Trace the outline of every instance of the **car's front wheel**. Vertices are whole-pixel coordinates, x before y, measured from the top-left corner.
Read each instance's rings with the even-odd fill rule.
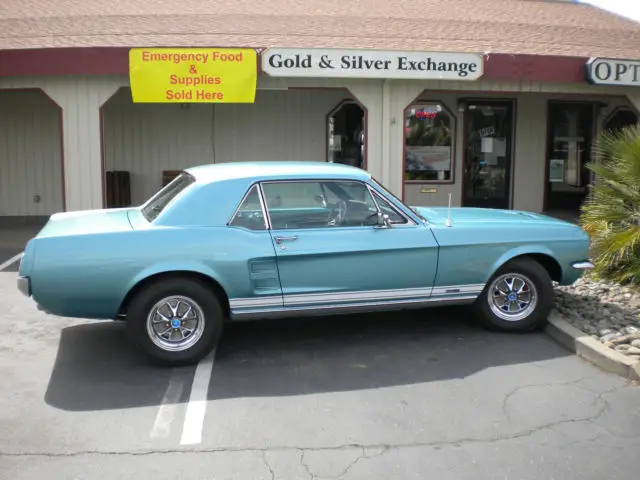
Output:
[[[134,343],[155,363],[165,366],[182,366],[196,363],[205,357],[216,345],[222,332],[224,322],[223,313],[220,303],[212,291],[199,281],[189,278],[169,278],[152,283],[144,288],[132,300],[127,311],[127,322],[129,333]]]
[[[553,305],[553,287],[551,279],[547,271],[541,264],[530,258],[519,258],[509,262],[501,267],[491,278],[483,291],[474,304],[475,309],[482,324],[491,329],[498,330],[520,332],[536,330],[542,327],[546,322]]]

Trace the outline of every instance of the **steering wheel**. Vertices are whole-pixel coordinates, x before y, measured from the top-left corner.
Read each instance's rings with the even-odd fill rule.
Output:
[[[342,223],[346,215],[347,211],[347,205],[345,201],[339,200],[330,213],[328,225],[334,225],[332,226],[338,225]]]

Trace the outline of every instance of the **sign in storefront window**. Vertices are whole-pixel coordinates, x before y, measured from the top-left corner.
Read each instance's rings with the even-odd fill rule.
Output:
[[[443,104],[439,103],[414,104],[405,110],[405,170],[404,177],[406,181],[435,182],[447,182],[452,180],[453,158],[453,140],[455,120],[452,114],[447,111]]]
[[[550,159],[549,164],[549,182],[563,182],[565,174],[564,169],[565,171],[565,163],[564,159]]]
[[[257,55],[254,49],[215,49],[199,48],[195,49],[135,48],[130,50],[129,60],[130,66],[130,84],[134,103],[253,103],[255,99],[257,76]]]

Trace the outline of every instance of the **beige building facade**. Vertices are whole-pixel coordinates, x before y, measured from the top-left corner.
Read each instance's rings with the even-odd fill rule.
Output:
[[[599,132],[608,127],[638,122],[635,87],[534,83],[379,80],[260,78],[255,104],[133,104],[126,77],[88,77],[0,79],[0,146],[0,216],[43,217],[58,211],[108,207],[106,172],[129,172],[129,205],[141,204],[163,185],[163,174],[203,163],[284,160],[337,161],[332,140],[362,133],[361,166],[411,205],[447,205],[450,194],[452,205],[518,209],[565,214],[576,213],[591,178],[585,163],[592,161],[590,147]],[[423,130],[444,125],[444,138],[417,137],[413,129]],[[340,114],[355,109],[355,126],[348,132]]]
[[[64,15],[100,16],[88,3],[77,11],[63,12],[44,23],[22,11],[6,11],[6,34],[0,41],[0,223],[42,221],[55,212],[141,204],[183,168],[206,163],[249,161],[294,160],[345,162],[365,169],[408,204],[520,209],[575,218],[593,180],[587,164],[596,160],[591,151],[595,138],[604,130],[637,123],[640,106],[640,64],[635,58],[640,40],[640,25],[584,5],[516,0],[428,0],[419,7],[404,2],[397,12],[383,12],[377,2],[360,14],[364,27],[342,37],[343,18],[320,14],[313,25],[314,38],[302,35],[311,24],[284,22],[290,16],[305,11],[304,2],[283,14],[280,25],[270,13],[278,1],[265,2],[252,17],[261,19],[241,41],[221,28],[210,34],[215,14],[204,1],[197,21],[191,18],[190,29],[204,29],[192,35],[138,35],[115,20],[134,16],[123,10],[103,33],[65,30]],[[169,36],[178,48],[207,48],[211,45],[237,45],[257,51],[257,87],[254,103],[133,103],[128,62],[130,48],[166,46]],[[185,20],[178,3],[165,2],[148,24],[170,18],[176,25]],[[227,27],[249,21],[233,2],[228,2]],[[434,25],[428,36],[418,34],[426,18]],[[473,42],[461,41],[463,31],[477,33]],[[469,15],[462,21],[457,14],[463,6]],[[342,4],[344,14],[356,7]]]

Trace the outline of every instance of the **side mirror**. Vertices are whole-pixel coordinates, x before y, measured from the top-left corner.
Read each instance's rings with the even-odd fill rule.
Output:
[[[376,228],[393,228],[392,224],[391,224],[389,216],[387,214],[383,214],[380,212],[378,212],[377,217],[377,223]]]

